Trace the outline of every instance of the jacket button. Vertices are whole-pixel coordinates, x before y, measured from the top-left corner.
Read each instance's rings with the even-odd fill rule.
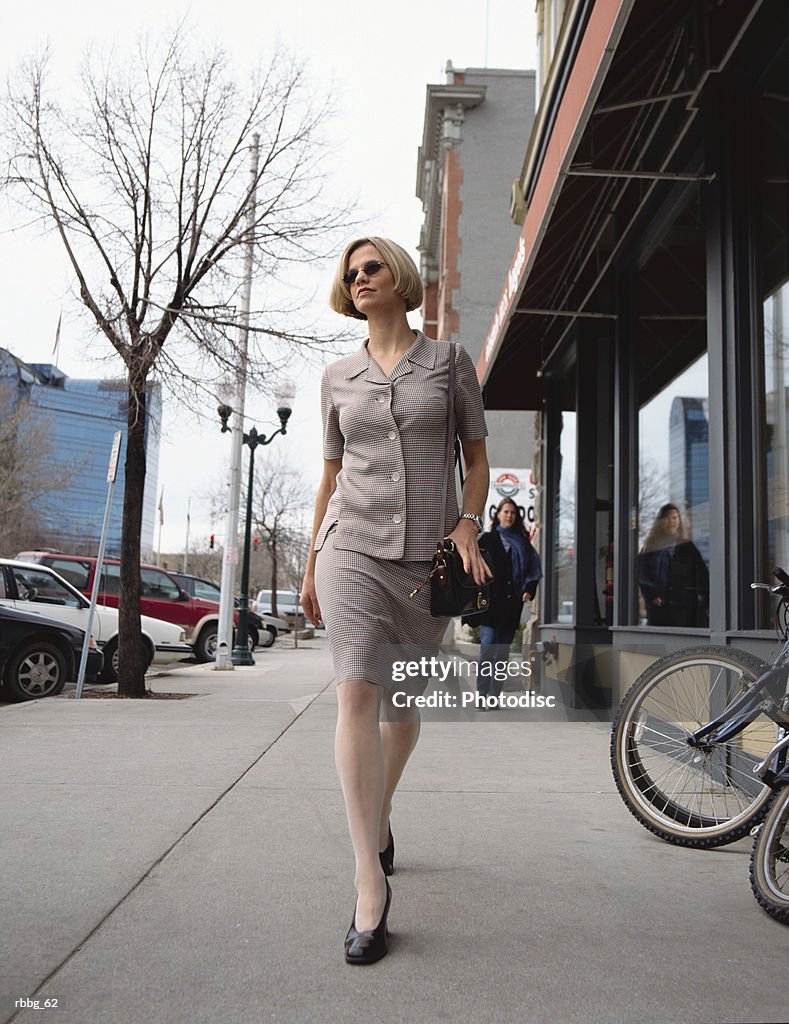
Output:
[[[398,524],[402,522],[403,517],[399,514],[394,514],[396,515],[392,516],[392,521],[396,524]]]
[[[391,440],[395,440],[397,436],[397,432],[393,430],[391,430],[387,433],[387,437]]]
[[[381,395],[377,395],[375,400],[379,403],[384,403],[386,400],[385,396]]]
[[[394,472],[390,475],[390,479],[396,482],[401,480],[401,473],[397,471],[395,472]]]

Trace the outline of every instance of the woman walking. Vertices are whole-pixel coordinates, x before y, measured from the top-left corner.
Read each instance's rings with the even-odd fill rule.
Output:
[[[539,556],[531,544],[521,510],[511,498],[505,498],[498,505],[491,519],[490,530],[479,537],[479,546],[489,557],[494,573],[489,610],[473,620],[481,629],[477,687],[478,696],[477,709],[484,712],[498,707],[504,669],[496,667],[498,662],[507,662],[512,641],[519,624],[524,603],[533,600],[542,574]]]
[[[328,366],[322,380],[324,470],[317,494],[311,549],[300,601],[312,622],[325,621],[334,662],[338,707],[335,755],[355,858],[356,907],[344,945],[347,963],[370,964],[384,956],[391,891],[386,877],[394,871],[394,844],[389,819],[393,794],[419,736],[420,722],[416,709],[395,710],[390,698],[395,685],[381,674],[381,645],[418,644],[423,654],[435,654],[449,620],[429,616],[429,587],[410,600],[409,595],[426,576],[445,515],[446,529],[479,584],[491,575],[476,545],[489,475],[484,439],[487,434],[479,385],[470,356],[459,346],[433,341],[409,326],[406,313],[422,304],[422,286],[416,266],[403,248],[384,238],[370,237],[350,242],[342,256],[329,299],[334,311],[368,322],[369,337],[357,352]],[[450,356],[455,358],[455,410],[467,471],[460,511],[452,486],[445,501],[441,488],[446,446],[448,368]]]

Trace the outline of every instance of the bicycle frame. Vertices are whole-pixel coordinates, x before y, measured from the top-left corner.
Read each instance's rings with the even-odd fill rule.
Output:
[[[761,778],[768,785],[774,788],[784,785],[789,785],[789,767],[786,763],[785,757],[779,758],[781,754],[785,755],[789,745],[789,732],[777,742],[762,762],[753,767],[753,772]],[[783,760],[783,766],[774,771],[770,766],[771,761],[777,762]]]
[[[724,742],[739,734],[762,712],[775,721],[781,730],[781,737],[762,765],[774,761],[774,769],[765,769],[773,778],[779,774],[786,762],[786,750],[789,745],[786,724],[779,716],[789,705],[789,639],[784,644],[774,664],[743,694],[732,703],[723,713],[688,736],[687,742],[690,747],[697,748]]]

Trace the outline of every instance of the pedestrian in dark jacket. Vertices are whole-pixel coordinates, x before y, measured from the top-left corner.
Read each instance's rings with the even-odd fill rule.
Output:
[[[511,643],[519,624],[524,603],[534,598],[542,573],[540,558],[531,544],[521,510],[511,498],[505,498],[499,504],[492,518],[490,529],[479,538],[479,546],[486,554],[493,567],[494,579],[491,584],[490,609],[473,621],[481,627],[481,638],[477,680],[478,708],[483,711],[497,707],[506,670],[500,663],[508,662]]]
[[[660,509],[639,556],[639,585],[645,601],[648,625],[658,626],[704,627],[708,625],[709,585],[708,570],[698,549],[685,535],[681,514],[676,505],[668,503]]]

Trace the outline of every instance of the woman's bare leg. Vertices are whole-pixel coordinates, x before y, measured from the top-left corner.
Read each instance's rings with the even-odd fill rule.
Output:
[[[418,711],[412,711],[412,717],[404,721],[381,721],[380,730],[384,777],[381,815],[378,828],[378,849],[383,850],[388,846],[388,833],[392,799],[395,791],[409,758],[415,747],[419,737],[421,724]]]
[[[383,912],[386,896],[385,880],[378,854],[379,827],[384,790],[384,761],[378,721],[380,690],[375,684],[361,680],[345,680],[337,686],[338,714],[335,742],[335,762],[343,792],[350,834],[356,861],[355,881],[358,897],[356,912],[356,928],[360,931],[373,930],[378,924]]]

